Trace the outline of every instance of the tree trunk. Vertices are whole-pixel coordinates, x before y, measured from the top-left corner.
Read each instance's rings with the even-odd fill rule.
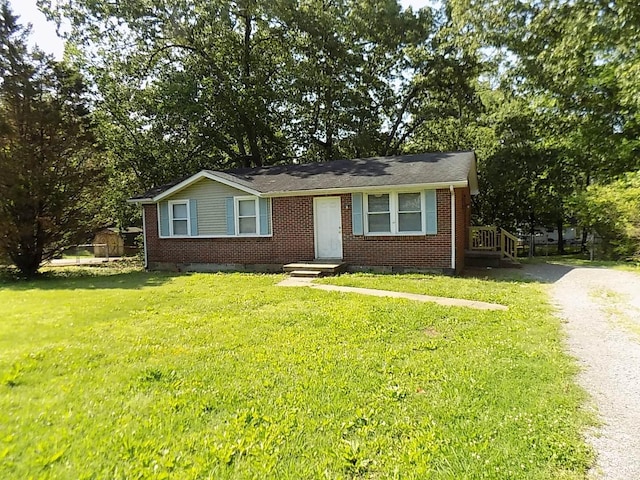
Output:
[[[581,253],[586,253],[587,251],[588,231],[588,229],[583,227],[582,229],[581,242]]]
[[[42,250],[38,248],[36,238],[21,238],[16,252],[10,254],[11,259],[22,275],[28,278],[32,278],[36,276],[39,269],[42,258]]]
[[[334,115],[333,104],[333,100],[332,93],[330,87],[326,89],[325,94],[326,121],[325,128],[326,139],[325,144],[325,161],[329,161],[334,160],[334,148],[333,144],[334,140],[333,115]]]
[[[531,258],[534,257],[535,253],[535,218],[533,214],[530,214],[529,224],[530,226],[530,236],[529,255],[527,255]]]
[[[559,255],[563,255],[566,253],[564,249],[563,227],[563,223],[562,219],[558,219],[556,223],[556,227],[558,232],[557,245],[557,251]]]
[[[253,24],[253,16],[249,9],[248,1],[244,13],[244,33],[243,56],[243,84],[245,92],[254,90],[254,86],[251,77],[251,45]],[[258,167],[262,166],[262,159],[257,135],[256,120],[249,115],[241,114],[242,123],[243,123],[249,146],[252,166]]]

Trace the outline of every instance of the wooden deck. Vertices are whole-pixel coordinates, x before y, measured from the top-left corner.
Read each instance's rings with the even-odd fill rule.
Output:
[[[476,226],[470,227],[468,248],[465,252],[465,256],[466,264],[470,266],[515,267],[520,265],[517,259],[517,237],[503,229],[492,226]]]

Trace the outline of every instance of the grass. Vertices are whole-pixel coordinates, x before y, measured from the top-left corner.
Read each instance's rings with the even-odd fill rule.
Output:
[[[43,279],[28,282],[5,279],[0,286],[0,478],[209,478],[340,479],[344,478],[517,479],[584,479],[593,456],[580,434],[591,420],[581,407],[585,394],[574,385],[575,364],[563,353],[558,321],[552,316],[539,284],[426,276],[344,276],[332,281],[361,283],[380,288],[453,295],[510,305],[509,312],[490,312],[308,289],[275,287],[281,275],[221,274],[180,275],[100,269],[50,271]]]
[[[516,309],[523,308],[529,308],[530,304],[522,297],[523,293],[528,294],[537,291],[535,286],[530,285],[528,281],[521,278],[518,271],[514,274],[508,270],[500,270],[508,273],[501,275],[500,281],[496,281],[490,278],[473,277],[463,278],[454,278],[442,275],[409,274],[403,275],[391,275],[364,273],[351,274],[334,277],[326,277],[315,281],[318,283],[396,291],[452,298],[456,298],[481,301],[506,305]]]

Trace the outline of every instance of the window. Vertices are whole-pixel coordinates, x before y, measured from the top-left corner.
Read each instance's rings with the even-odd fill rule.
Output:
[[[379,194],[377,195],[368,195],[367,198],[368,226],[368,231],[371,233],[391,233],[390,198],[389,194]]]
[[[422,232],[422,197],[420,193],[398,193],[398,232]]]
[[[189,206],[188,201],[169,201],[169,216],[170,236],[189,236]]]
[[[255,235],[259,232],[259,227],[257,198],[253,197],[236,197],[236,205],[237,219],[236,228],[239,235]]]
[[[394,192],[378,194],[365,194],[363,201],[364,233],[370,235],[398,235],[435,234],[436,223],[435,208],[435,190],[422,192]]]
[[[226,236],[271,236],[271,206],[270,199],[266,198],[260,198],[253,196],[243,196],[239,197],[226,197]]]

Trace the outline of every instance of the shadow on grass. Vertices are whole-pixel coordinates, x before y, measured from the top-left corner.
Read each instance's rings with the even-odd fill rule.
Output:
[[[464,276],[498,281],[538,283],[553,284],[560,280],[566,275],[572,271],[575,267],[567,265],[544,263],[538,263],[534,264],[523,264],[522,268],[514,269],[478,269],[466,271]]]
[[[581,267],[559,263],[540,262],[522,264],[522,268],[513,269],[501,268],[470,268],[466,269],[463,276],[467,278],[477,278],[487,280],[511,282],[540,283],[551,284],[556,283],[576,268],[603,268],[595,266]]]
[[[17,291],[32,290],[43,290],[106,289],[140,289],[146,287],[159,286],[174,278],[177,274],[169,272],[146,272],[140,269],[122,269],[91,267],[69,267],[44,270],[34,278],[29,279],[21,278],[14,269],[0,269],[0,289],[5,289]]]
[[[576,268],[583,268],[580,267],[555,263],[537,263],[533,264],[523,264],[521,268],[470,267],[466,267],[463,273],[457,278],[467,278],[488,281],[500,282],[545,283],[555,283]],[[382,277],[386,276],[403,278],[409,280],[422,280],[426,277],[431,276],[444,276],[444,274],[434,273],[418,273],[414,272],[398,273],[385,273],[370,273],[373,275]]]

